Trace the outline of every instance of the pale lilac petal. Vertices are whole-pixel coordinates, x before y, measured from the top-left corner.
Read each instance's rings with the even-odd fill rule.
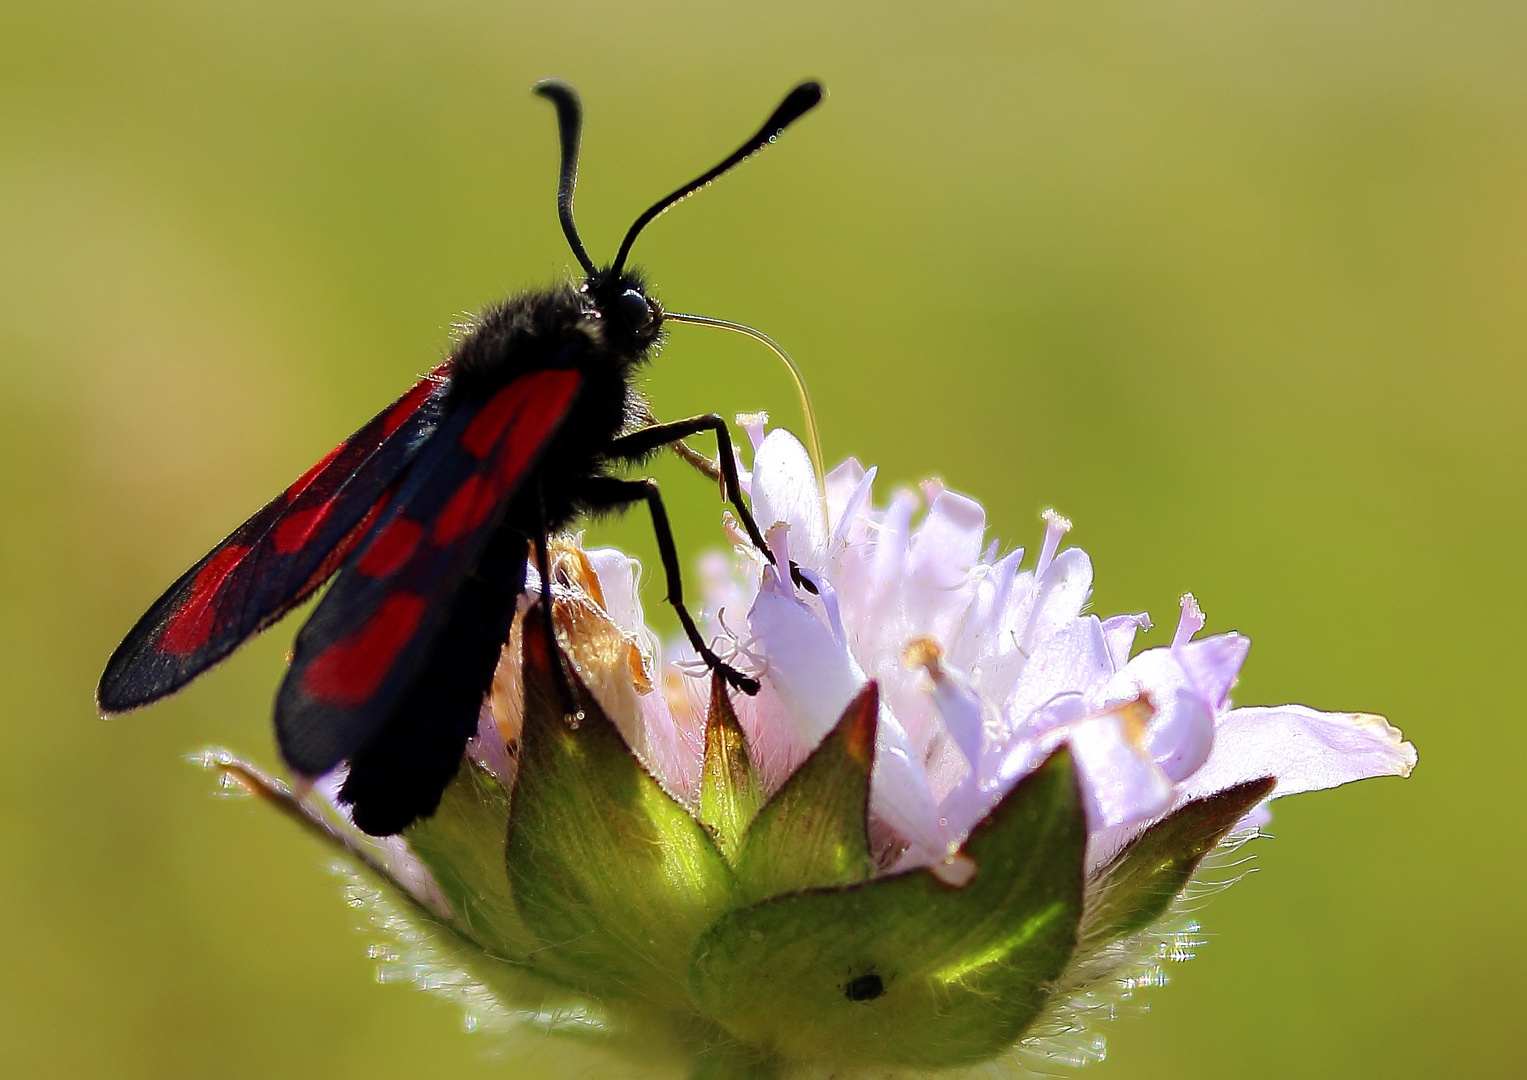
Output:
[[[1084,801],[1090,828],[1095,829],[1127,825],[1148,820],[1161,814],[1173,803],[1172,783],[1131,735],[1130,722],[1118,713],[1108,713],[1071,726],[1068,738],[1082,782]]]
[[[1111,676],[1112,664],[1098,619],[1090,616],[1073,621],[1062,630],[1049,636],[1030,657],[1006,710],[1009,721],[1014,726],[1024,723],[1033,713],[1059,694],[1085,692]]]
[[[759,771],[766,793],[772,794],[788,779],[816,746],[802,736],[775,685],[766,678],[761,680],[760,692],[754,696],[734,695],[732,701],[740,724],[746,736],[750,756]]]
[[[683,804],[693,806],[698,801],[704,754],[704,729],[697,721],[701,714],[697,712],[684,714],[682,718],[669,710],[660,694],[644,695],[640,703],[645,746],[638,756],[664,788]]]
[[[937,824],[938,810],[929,788],[926,772],[910,751],[907,734],[890,711],[882,705],[877,720],[875,756],[872,773],[870,810],[892,827],[917,850],[930,859],[941,858],[945,853],[942,848],[942,833]]]
[[[920,588],[947,592],[960,586],[968,576],[970,568],[978,562],[985,525],[985,514],[980,504],[957,493],[945,491],[932,501],[922,523],[912,537],[908,563],[908,573],[914,585]]]
[[[1011,552],[993,565],[988,575],[993,587],[990,610],[993,617],[999,624],[1019,581],[1023,577],[1020,568],[1026,550],[1020,547]]]
[[[882,518],[874,549],[873,578],[874,599],[882,603],[894,599],[894,588],[898,586],[906,561],[911,519],[918,502],[910,492],[900,491],[894,495]]]
[[[1147,727],[1146,744],[1152,757],[1173,780],[1181,780],[1200,767],[1206,759],[1215,736],[1214,710],[1194,684],[1179,660],[1183,648],[1163,647],[1144,651],[1136,656],[1117,674],[1091,696],[1093,707],[1102,709],[1147,695],[1156,711]]]
[[[1177,782],[1186,777],[1208,758],[1210,745],[1214,742],[1214,711],[1194,684],[1179,659],[1182,649],[1178,648],[1147,649],[1124,665],[1124,669],[1092,693],[1091,701],[1097,710],[1147,695],[1156,712],[1145,730],[1145,742],[1152,758]]]
[[[866,475],[866,471],[856,458],[850,457],[829,472],[824,479],[823,490],[827,503],[830,521],[836,526],[840,521],[852,498],[860,487]]]
[[[1220,719],[1207,763],[1181,785],[1180,801],[1205,796],[1249,780],[1271,777],[1278,779],[1272,797],[1328,788],[1364,778],[1388,775],[1408,776],[1416,762],[1416,751],[1385,718],[1371,714],[1323,713],[1298,704],[1275,707],[1239,708]]]
[[[1002,696],[987,680],[1005,666],[1015,667],[1010,676],[1017,677],[1016,665],[1004,665],[1002,657],[1016,649],[1012,639],[1003,635],[1003,617],[1022,556],[1021,549],[994,563],[988,561],[989,552],[982,553],[982,563],[972,569],[963,593],[969,596],[951,627],[954,633],[945,643],[946,655],[952,664],[972,672],[980,672],[983,692],[996,699]]]
[[[703,630],[707,637],[730,631],[734,632],[745,626],[745,614],[757,589],[752,560],[741,561],[713,551],[702,555],[699,562],[699,589],[702,602],[700,611],[696,613],[704,625]]]
[[[979,697],[962,676],[944,667],[935,665],[930,671],[933,682],[932,697],[946,731],[958,746],[968,762],[974,765],[980,761],[984,735],[982,707]]]
[[[1185,687],[1180,687],[1152,700],[1156,707],[1156,713],[1146,730],[1146,747],[1152,758],[1165,774],[1174,781],[1180,781],[1199,769],[1208,758],[1215,736],[1214,712],[1197,692]]]
[[[1086,697],[1078,692],[1068,692],[1055,695],[1042,707],[1031,715],[1026,725],[1026,733],[1030,738],[1046,735],[1058,729],[1085,719],[1089,714]]]
[[[749,627],[759,649],[769,657],[764,678],[776,689],[800,735],[814,746],[833,725],[865,681],[847,651],[813,610],[782,585],[772,565],[764,571],[764,583],[749,615]]]
[[[829,545],[830,549],[837,549],[848,543],[865,540],[866,526],[863,513],[870,505],[877,470],[873,467],[861,475],[855,487],[839,503],[834,503],[833,496],[829,495],[829,506],[831,517],[834,523]]]
[[[1036,646],[1046,638],[1078,617],[1090,595],[1093,576],[1090,559],[1081,548],[1069,548],[1057,555],[1043,574],[1038,576],[1034,604],[1023,640],[1030,647]]]
[[[826,537],[821,496],[809,455],[800,442],[786,429],[774,429],[765,437],[754,458],[752,510],[759,527],[766,532],[778,521],[790,525],[793,557],[802,565],[822,570],[825,562]]]
[[[1213,708],[1222,708],[1248,654],[1251,644],[1250,638],[1232,632],[1190,642],[1174,650],[1179,660],[1194,684]]]
[[[477,732],[468,742],[466,751],[469,757],[480,765],[493,777],[506,786],[511,784],[515,775],[515,762],[509,753],[507,744],[489,703],[485,700],[480,709]]]
[[[844,642],[846,638],[836,591],[826,578],[809,569],[802,568],[798,571],[803,582],[815,590],[817,601],[822,607],[830,630],[839,642]]]
[[[1145,613],[1114,616],[1102,621],[1102,630],[1115,671],[1121,670],[1128,663],[1135,638],[1138,632],[1148,631],[1153,624]]]

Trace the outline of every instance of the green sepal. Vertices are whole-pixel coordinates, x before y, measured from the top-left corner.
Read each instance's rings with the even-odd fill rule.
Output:
[[[1130,842],[1094,878],[1091,901],[1082,933],[1082,952],[1089,953],[1111,941],[1145,928],[1166,912],[1199,865],[1245,814],[1272,791],[1276,780],[1268,778],[1246,782],[1204,798],[1189,802]]]
[[[744,898],[750,903],[802,889],[854,884],[872,877],[874,870],[867,835],[867,811],[878,707],[878,689],[872,681],[850,703],[833,729],[758,813],[743,841],[735,867]]]
[[[713,677],[707,725],[698,812],[699,820],[711,834],[724,857],[734,865],[744,836],[764,799],[762,780],[748,753],[745,736],[731,704],[725,680],[718,674]]]
[[[542,633],[523,634],[525,711],[519,765],[509,822],[506,858],[510,884],[521,915],[539,941],[533,960],[537,969],[603,1000],[622,999],[661,1011],[688,1010],[687,960],[698,934],[735,901],[735,885],[730,871],[705,829],[643,768],[610,720],[571,670],[563,672],[583,714],[575,720],[567,717],[550,650]]]
[[[1063,747],[1014,789],[974,831],[963,852],[975,865],[974,875],[962,886],[949,885],[932,871],[920,870],[843,887],[786,895],[729,913],[699,939],[693,955],[691,986],[699,1009],[740,1039],[770,1054],[846,1069],[871,1065],[934,1068],[980,1063],[1012,1045],[1040,1012],[1074,949],[1082,908],[1086,823],[1071,755]]]
[[[470,759],[465,759],[455,778],[445,790],[436,813],[411,825],[404,834],[409,847],[427,866],[452,909],[458,929],[491,954],[517,963],[527,963],[539,944],[517,911],[505,867],[505,840],[510,808],[509,793],[501,783]]]

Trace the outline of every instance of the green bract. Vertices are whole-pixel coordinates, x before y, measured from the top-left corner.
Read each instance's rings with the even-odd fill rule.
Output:
[[[767,798],[724,689],[713,689],[699,798],[694,813],[670,795],[642,765],[592,695],[573,678],[582,716],[570,720],[543,634],[523,636],[524,719],[512,791],[468,760],[435,814],[407,831],[408,847],[429,869],[445,903],[431,906],[409,891],[384,908],[390,934],[414,950],[420,984],[451,991],[479,1012],[484,1000],[531,1023],[647,1059],[648,1067],[718,1078],[919,1074],[974,1065],[1007,1053],[1060,997],[1084,984],[1090,960],[1115,943],[1132,941],[1164,914],[1204,857],[1269,789],[1272,781],[1248,784],[1188,805],[1144,833],[1088,880],[1086,819],[1071,753],[1061,747],[999,803],[945,866],[878,875],[866,820],[879,700],[873,683],[858,695],[819,746],[773,796]],[[215,763],[336,839],[341,835],[314,810],[248,768],[221,758]],[[344,842],[372,873],[389,878],[387,866],[352,841]]]

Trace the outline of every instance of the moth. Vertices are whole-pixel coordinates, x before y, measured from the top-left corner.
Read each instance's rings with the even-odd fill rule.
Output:
[[[727,665],[705,644],[685,606],[679,560],[658,487],[653,481],[622,478],[617,471],[694,435],[713,434],[718,450],[714,472],[749,539],[771,558],[741,494],[727,425],[717,414],[658,424],[631,380],[658,345],[666,315],[628,259],[639,233],[658,215],[760,150],[824,98],[822,85],[809,80],[793,88],[756,133],[719,164],[653,204],[631,224],[611,264],[596,267],[574,225],[573,202],[582,127],[582,103],[570,85],[550,79],[533,88],[557,109],[561,151],[557,204],[561,226],[584,275],[581,280],[523,292],[485,310],[448,358],[239,527],[169,587],[128,633],[107,664],[96,694],[103,715],[127,712],[172,694],[332,581],[297,638],[273,711],[279,751],[292,772],[311,779],[349,763],[340,795],[360,828],[373,835],[391,835],[433,812],[462,758],[526,583],[529,558],[537,559],[547,631],[551,628],[547,538],[580,517],[645,504],[651,514],[671,604],[697,654],[733,688],[756,694],[758,682]]]

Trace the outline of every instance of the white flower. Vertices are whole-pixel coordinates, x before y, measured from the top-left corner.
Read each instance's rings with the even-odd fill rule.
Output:
[[[702,630],[733,664],[759,677],[762,691],[734,703],[768,790],[776,789],[821,740],[859,689],[872,678],[881,689],[871,808],[885,846],[877,854],[883,869],[935,864],[954,852],[991,808],[1058,745],[1069,743],[1083,781],[1094,866],[1106,859],[1142,826],[1188,801],[1256,778],[1276,777],[1276,797],[1378,775],[1409,775],[1415,750],[1382,717],[1318,712],[1301,705],[1233,709],[1228,695],[1251,644],[1236,632],[1197,638],[1205,620],[1191,594],[1184,597],[1172,642],[1131,655],[1137,633],[1152,625],[1143,613],[1100,618],[1086,611],[1094,570],[1084,550],[1060,547],[1072,523],[1050,511],[1038,556],[1026,569],[1023,549],[1003,555],[986,537],[981,505],[932,481],[919,496],[903,489],[878,506],[873,493],[874,472],[849,459],[830,473],[821,491],[803,446],[783,428],[767,433],[755,418],[753,470],[747,480],[755,516],[776,557],[772,564],[742,542],[731,559],[711,556],[702,563]],[[657,688],[628,704],[605,702],[634,748],[664,785],[688,806],[697,798],[708,690],[703,668],[682,641],[659,649],[644,626],[636,562],[614,550],[589,551],[609,618],[651,654]],[[806,588],[778,569],[794,561]]]

